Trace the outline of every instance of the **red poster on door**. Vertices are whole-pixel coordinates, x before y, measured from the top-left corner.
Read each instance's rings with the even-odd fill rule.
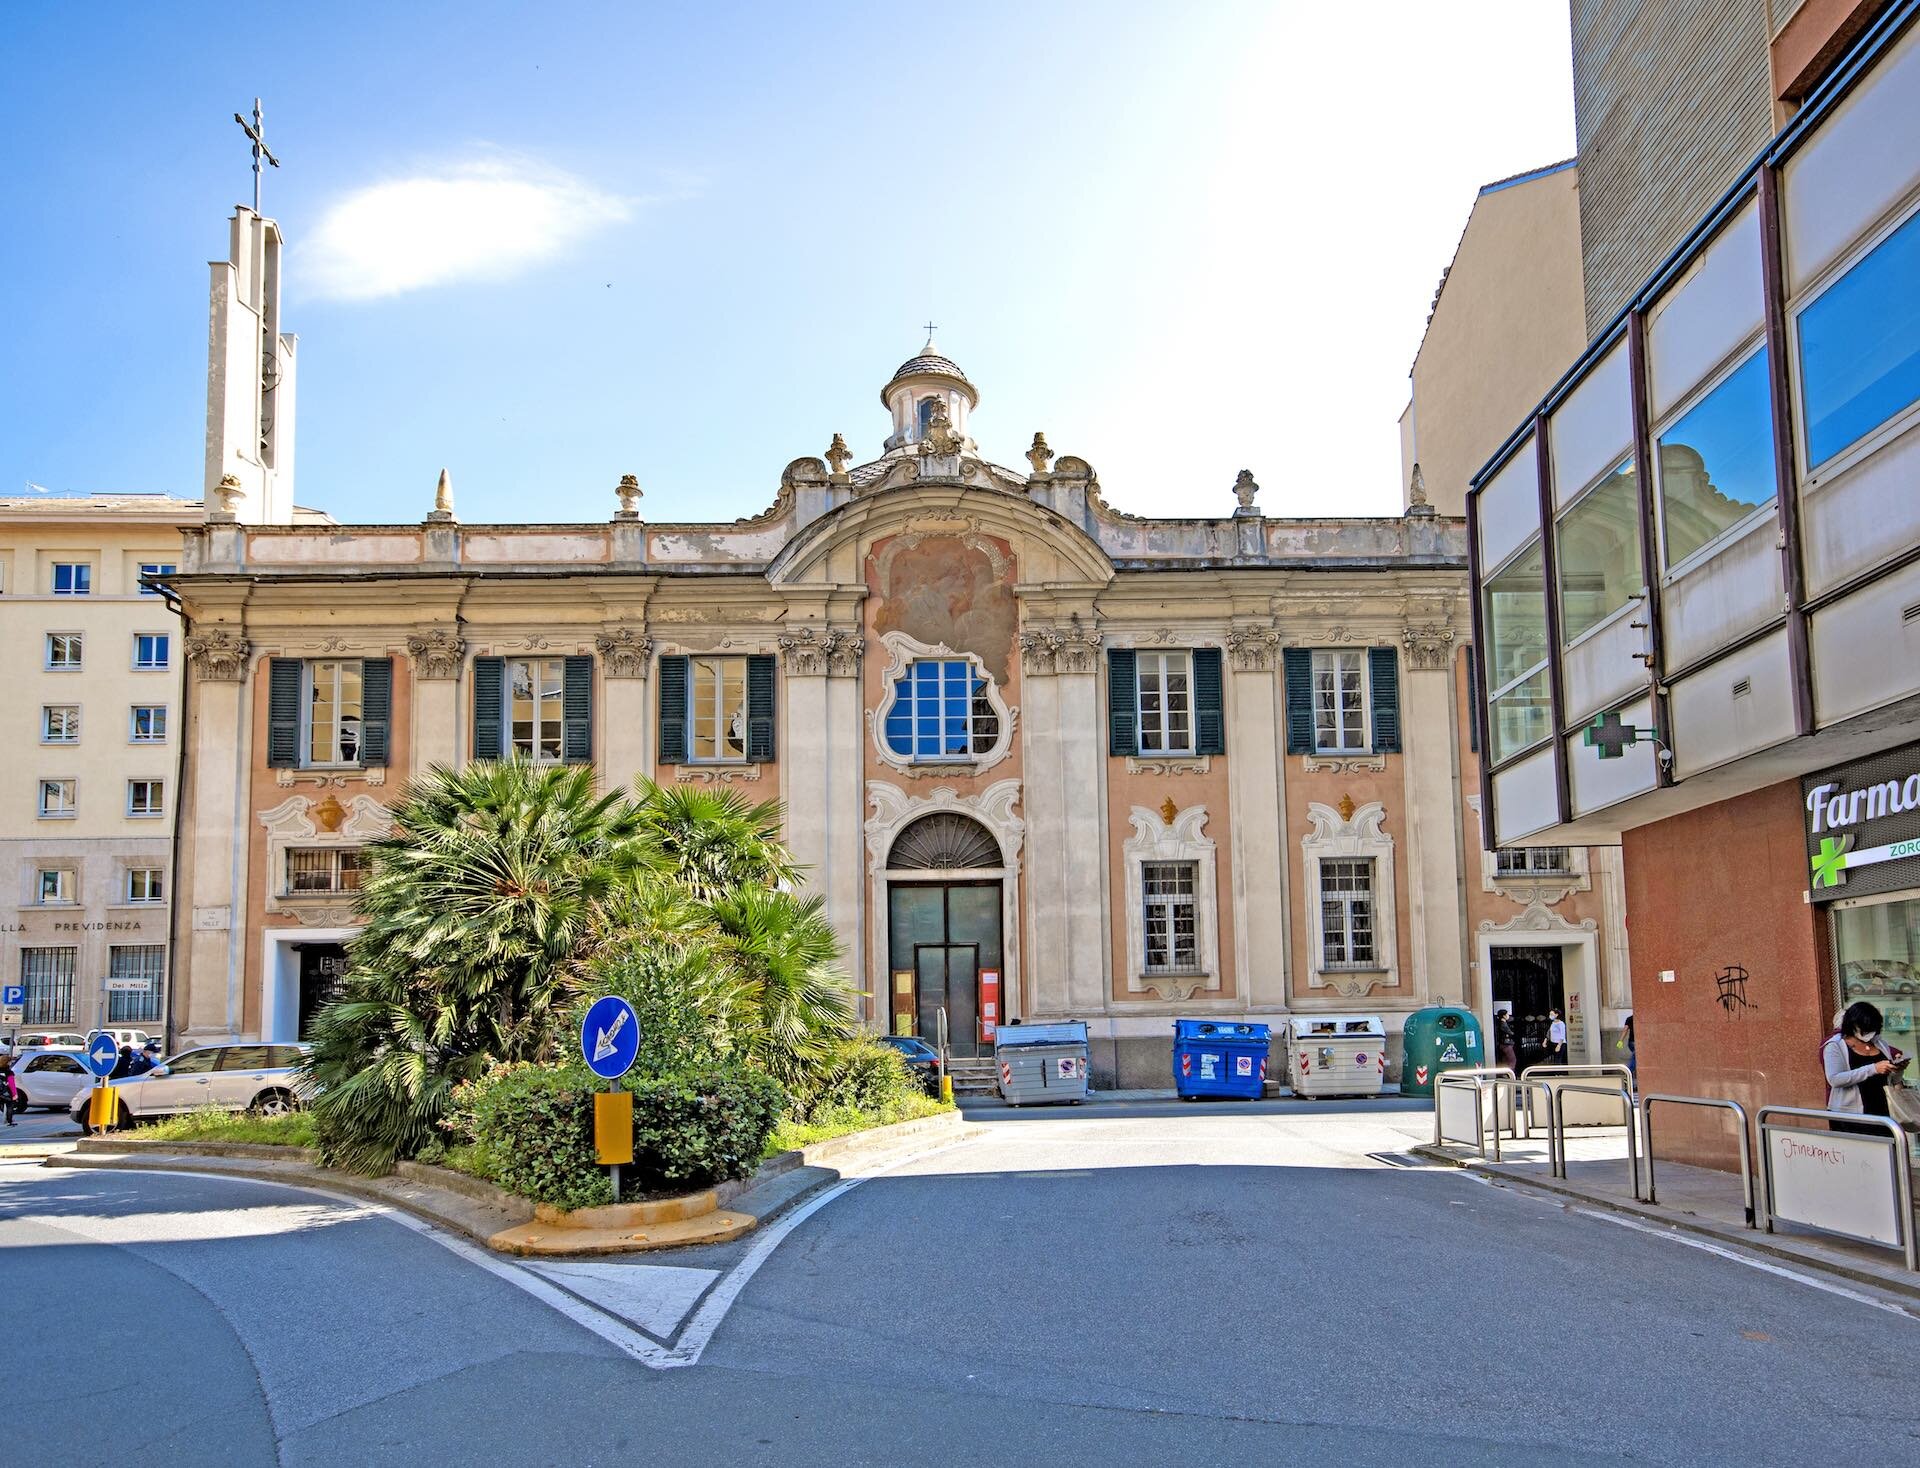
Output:
[[[982,1042],[992,1043],[997,1033],[1000,974],[997,969],[981,969],[979,976],[980,999],[979,1018],[979,1037]]]

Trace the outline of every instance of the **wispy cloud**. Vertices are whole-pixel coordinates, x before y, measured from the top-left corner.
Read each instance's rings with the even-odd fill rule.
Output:
[[[606,192],[573,175],[524,159],[497,157],[455,163],[370,185],[345,195],[327,209],[312,237],[300,272],[318,294],[341,300],[369,300],[464,280],[501,279],[556,256],[586,234],[629,216],[639,201]]]

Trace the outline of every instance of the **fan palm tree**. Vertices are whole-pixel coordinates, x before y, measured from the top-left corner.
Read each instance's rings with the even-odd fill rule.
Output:
[[[819,896],[801,899],[786,892],[761,886],[741,886],[708,904],[720,936],[718,945],[739,975],[738,1007],[745,1011],[735,1028],[747,1037],[748,1055],[789,1090],[803,1090],[810,1073],[827,1063],[835,1046],[856,1025],[858,992],[839,969],[840,945]]]
[[[775,800],[755,804],[730,787],[664,786],[642,780],[637,804],[640,844],[658,873],[680,884],[699,900],[710,902],[735,889],[752,886],[794,886],[802,871],[780,839],[781,805]]]

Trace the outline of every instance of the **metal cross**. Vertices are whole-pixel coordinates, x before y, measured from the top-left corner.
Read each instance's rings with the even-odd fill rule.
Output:
[[[928,343],[931,344],[933,340],[936,327],[934,322],[930,321],[924,325],[928,335]]]
[[[280,165],[279,160],[269,151],[264,139],[264,127],[261,100],[257,97],[254,102],[252,124],[241,113],[235,113],[233,118],[251,140],[253,158],[254,192],[253,209],[256,214],[261,213],[261,159],[277,169]]]

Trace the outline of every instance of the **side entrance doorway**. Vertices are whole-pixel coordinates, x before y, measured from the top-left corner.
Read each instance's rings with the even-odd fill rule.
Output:
[[[888,859],[889,1015],[893,1033],[917,1035],[932,1045],[941,1039],[939,1017],[944,1010],[950,1054],[966,1058],[992,1055],[992,1044],[980,1032],[984,995],[997,995],[1002,971],[1002,881],[973,874],[1000,867],[1001,853],[991,834],[976,822],[950,812],[919,819],[900,834]]]
[[[1549,1011],[1557,1011],[1565,1020],[1568,1016],[1562,948],[1556,947],[1494,947],[1491,952],[1493,1006],[1496,1014],[1504,1009],[1511,1014],[1520,1069],[1548,1061]],[[1576,1058],[1570,1044],[1569,1057]]]
[[[309,943],[294,944],[299,956],[298,991],[298,1039],[305,1040],[312,1037],[312,1022],[319,1009],[334,997],[337,987],[346,974],[348,962],[344,945],[337,943]]]

